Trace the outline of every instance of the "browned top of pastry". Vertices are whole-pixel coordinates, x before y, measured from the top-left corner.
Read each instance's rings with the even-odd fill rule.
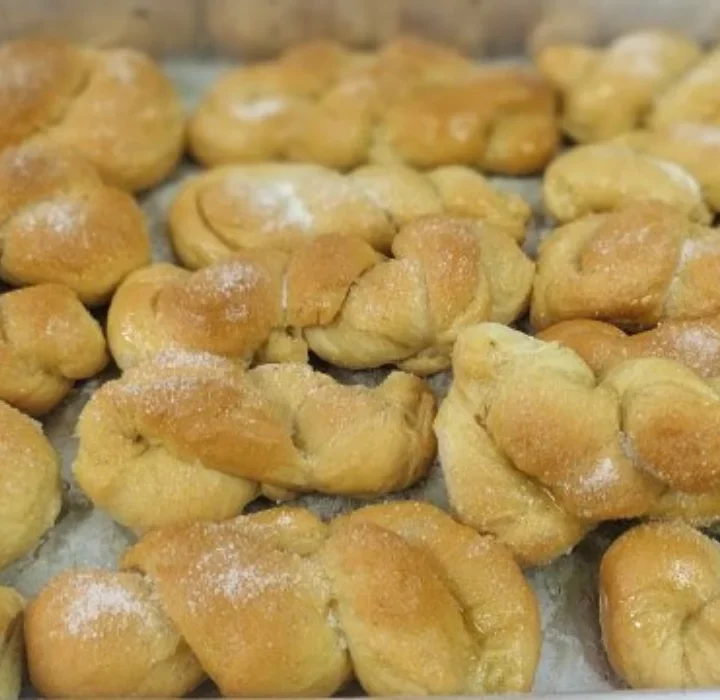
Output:
[[[510,174],[538,172],[554,152],[557,142],[554,96],[550,87],[534,72],[522,69],[480,67],[452,50],[416,39],[400,38],[372,55],[353,52],[331,42],[317,42],[295,47],[274,61],[237,69],[220,78],[195,113],[190,126],[190,146],[196,157],[207,165],[282,159],[319,163],[345,170],[364,163],[405,163],[419,168],[459,163]]]
[[[59,40],[25,39],[6,43],[0,50],[0,150],[41,136],[57,143],[71,146],[92,163],[108,183],[130,190],[143,189],[159,182],[176,163],[182,151],[184,136],[183,111],[172,85],[150,58],[136,51],[125,49],[101,50],[85,49]]]

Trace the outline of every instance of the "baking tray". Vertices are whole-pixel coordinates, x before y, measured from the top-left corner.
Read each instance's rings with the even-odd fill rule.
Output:
[[[603,39],[639,26],[669,25],[709,42],[720,27],[720,3],[713,0],[561,2],[534,0],[433,0],[116,0],[106,4],[83,0],[59,0],[18,3],[14,0],[0,0],[0,38],[47,30],[98,45],[134,45],[159,55],[189,111],[219,73],[238,62],[228,56],[250,57],[270,53],[298,40],[331,34],[356,45],[370,45],[407,30],[455,44],[470,52],[506,58],[521,54],[525,46],[535,46],[557,38]],[[550,698],[559,693],[568,698],[617,696],[623,685],[608,666],[601,644],[598,621],[597,570],[603,551],[628,524],[611,522],[592,532],[572,553],[543,568],[528,570],[527,575],[539,598],[542,613],[543,647],[533,695]],[[64,487],[63,509],[57,523],[34,552],[0,573],[0,584],[13,585],[29,598],[35,595],[53,575],[71,566],[114,567],[120,554],[133,540],[133,536],[92,505],[72,481],[71,468],[78,445],[73,431],[80,411],[99,385],[119,374],[112,366],[99,376],[78,384],[64,402],[42,422],[49,437],[62,456]],[[166,233],[166,212],[182,181],[199,169],[186,160],[169,181],[140,197],[151,231],[154,261],[174,260]],[[519,193],[533,206],[533,218],[525,248],[532,256],[548,225],[541,209],[540,178],[492,178],[496,186]],[[447,498],[441,470],[436,462],[427,480],[395,497],[427,500],[447,509]],[[310,495],[296,500],[326,519],[359,505],[348,498]],[[385,371],[351,372],[323,365],[322,369],[345,383],[377,384]],[[451,379],[448,372],[429,378],[438,399],[444,397]],[[640,693],[627,691],[622,696],[674,699],[688,693]],[[720,691],[695,691],[693,697],[720,697]],[[195,694],[199,697],[217,694],[208,683]],[[254,30],[242,23],[248,17],[258,18]],[[360,694],[358,686],[349,686],[342,695]],[[252,504],[252,510],[271,505],[262,501]],[[32,696],[32,689],[25,688],[23,696]]]

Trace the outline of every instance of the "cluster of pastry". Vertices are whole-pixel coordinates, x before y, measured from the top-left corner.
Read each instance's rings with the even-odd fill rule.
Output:
[[[61,573],[28,605],[11,589],[0,589],[0,697],[18,695],[24,639],[31,683],[42,696],[182,696],[209,678],[229,696],[331,695],[354,677],[370,695],[470,695],[531,689],[541,647],[538,604],[519,567],[544,564],[569,551],[600,522],[633,518],[664,522],[637,526],[612,545],[600,568],[601,626],[609,658],[620,677],[636,688],[720,684],[720,549],[692,528],[720,521],[720,237],[710,222],[719,208],[720,62],[686,39],[659,30],[625,37],[603,50],[577,46],[549,46],[536,57],[539,70],[485,68],[448,49],[402,38],[374,53],[353,52],[328,42],[299,47],[273,61],[232,71],[213,86],[187,127],[190,153],[211,169],[184,181],[169,213],[169,235],[180,265],[151,262],[150,239],[141,209],[130,194],[157,184],[171,172],[186,147],[184,110],[168,79],[150,59],[134,51],[97,51],[53,41],[14,41],[0,50],[0,280],[22,288],[0,295],[0,568],[34,549],[62,506],[59,457],[34,420],[59,404],[77,381],[97,375],[113,357],[122,374],[98,388],[79,416],[73,478],[94,504],[141,537],[115,571],[77,570]],[[438,456],[454,518],[415,501],[366,506],[326,524],[304,509],[279,508],[237,516],[256,497],[285,502],[305,492],[373,498],[404,490],[423,478]],[[533,260],[523,249],[532,210],[519,196],[498,190],[478,170],[506,174],[543,173],[544,210],[557,222]],[[312,356],[350,370],[396,366],[378,386],[344,385],[307,364]],[[454,380],[440,407],[424,376],[450,369]],[[586,144],[554,157],[561,131]],[[537,338],[507,327],[529,313]],[[89,308],[108,304],[106,339]]]

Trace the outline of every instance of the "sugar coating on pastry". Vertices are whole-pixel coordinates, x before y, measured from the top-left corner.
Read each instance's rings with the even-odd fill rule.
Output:
[[[454,339],[461,328],[489,319],[509,324],[523,314],[527,306],[534,270],[533,264],[501,227],[464,218],[432,214],[402,225],[392,242],[392,258],[384,258],[362,239],[347,235],[317,236],[287,251],[251,249],[192,273],[164,263],[137,271],[122,284],[112,302],[108,318],[108,338],[114,358],[120,367],[129,368],[163,351],[177,349],[210,352],[241,363],[307,361],[309,350],[335,365],[357,369],[396,364],[402,369],[425,375],[447,368]]]
[[[0,217],[3,223],[0,233],[0,277],[10,284],[22,286],[45,283],[60,283],[73,290],[85,304],[95,305],[108,301],[114,290],[126,275],[150,261],[150,242],[142,211],[130,195],[104,183],[95,169],[73,149],[58,145],[44,138],[36,141],[8,148],[0,154]]]
[[[686,525],[678,523],[655,523],[636,526],[614,542],[603,557],[600,569],[600,619],[603,642],[613,669],[632,688],[712,688],[720,684],[720,656],[718,607],[720,599],[720,549],[715,541]]]
[[[704,318],[685,320],[667,320],[650,330],[630,335],[612,324],[586,319],[563,321],[549,327],[537,334],[538,338],[551,342],[558,342],[574,350],[586,361],[596,374],[601,374],[616,364],[625,360],[644,357],[656,357],[673,359],[687,366],[704,378],[720,378],[720,317],[716,315]]]
[[[125,190],[142,190],[160,182],[178,162],[184,146],[184,118],[181,104],[169,80],[149,57],[137,51],[128,49],[99,50],[82,48],[59,40],[43,39],[24,39],[5,43],[0,51],[0,149],[41,138],[72,148],[95,166],[105,182]]]
[[[548,167],[543,178],[543,200],[546,211],[560,223],[568,222],[592,213],[602,213],[649,201],[662,203],[674,208],[693,221],[706,224],[710,223],[711,215],[700,184],[691,173],[676,162],[648,155],[620,142],[609,141],[574,148],[556,158]]]
[[[0,399],[31,415],[41,415],[51,410],[69,393],[76,381],[94,376],[104,368],[109,359],[102,329],[69,288],[55,284],[45,284],[4,293],[0,298],[0,314],[3,320],[3,332],[0,338]]]
[[[83,410],[77,427],[80,443],[73,469],[77,482],[95,504],[108,511],[119,522],[139,532],[159,526],[230,517],[259,495],[260,483],[283,490],[369,496],[401,490],[424,476],[436,451],[432,425],[436,405],[428,385],[417,377],[395,371],[379,387],[344,386],[302,364],[266,365],[245,373],[226,358],[188,353],[168,353],[124,373],[120,379],[103,384]]]
[[[525,174],[540,171],[558,146],[554,96],[550,86],[530,69],[480,67],[452,50],[416,39],[400,38],[375,53],[352,52],[333,42],[312,42],[292,48],[277,59],[228,72],[215,83],[190,120],[189,135],[191,152],[205,165],[280,160],[312,162],[343,170],[368,163],[403,164],[422,168],[459,164],[507,174]]]
[[[151,697],[182,697],[200,684],[205,676],[196,658],[165,613],[149,580],[136,573],[75,569],[56,575],[27,608],[25,623],[25,633],[30,681],[38,692],[48,697],[66,696],[85,697],[136,695]]]
[[[24,655],[23,650],[23,616],[24,600],[14,589],[0,586],[0,696],[9,700],[14,700],[19,697],[22,682],[23,664]]]
[[[2,484],[0,491],[0,569],[34,548],[42,536],[53,524],[59,512],[61,503],[61,484],[58,455],[43,433],[40,425],[4,402],[0,402],[0,480]]]
[[[322,234],[340,234],[358,236],[380,252],[388,253],[397,232],[403,225],[423,216],[447,214],[476,218],[496,226],[519,242],[523,241],[531,212],[529,207],[519,196],[496,189],[480,174],[461,166],[442,167],[424,173],[402,166],[366,166],[347,174],[340,174],[316,165],[290,164],[263,164],[219,168],[200,174],[183,184],[170,210],[169,231],[175,252],[185,266],[195,269],[248,249],[274,247],[288,250]]]
[[[642,30],[618,38],[605,48],[600,50],[580,45],[567,44],[551,45],[541,50],[535,60],[541,73],[559,89],[563,97],[562,114],[562,128],[575,140],[582,143],[602,140],[636,128],[658,111],[666,98],[685,82],[687,73],[701,60],[701,50],[697,43],[669,30]]]
[[[600,377],[571,349],[537,339],[496,324],[480,324],[460,334],[453,355],[454,381],[435,422],[441,462],[452,506],[460,520],[484,532],[493,533],[526,564],[544,563],[570,550],[590,528],[600,521],[638,517],[680,518],[697,523],[710,523],[720,518],[720,489],[717,438],[720,414],[716,384],[701,378],[686,366],[668,359],[644,358],[619,362]]]
[[[647,328],[669,319],[697,319],[717,314],[720,310],[720,295],[716,283],[720,270],[720,236],[716,229],[691,222],[675,209],[659,203],[642,203],[609,213],[588,215],[555,229],[540,245],[532,296],[531,317],[534,326],[539,329],[564,320],[584,318],[602,320],[630,329]]]

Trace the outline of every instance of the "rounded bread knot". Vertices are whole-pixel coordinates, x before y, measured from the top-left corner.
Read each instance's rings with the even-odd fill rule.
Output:
[[[32,550],[50,527],[54,524],[61,508],[61,484],[59,456],[44,434],[41,425],[0,400],[0,402],[0,512],[0,569]],[[0,653],[0,677],[2,666],[2,657]]]
[[[678,212],[659,203],[643,203],[612,213],[590,215],[556,229],[541,243],[533,291],[531,317],[534,326],[539,330],[563,320],[584,318],[608,321],[630,330],[652,327],[662,321],[673,319],[696,319],[718,314],[720,310],[720,293],[717,282],[720,271],[720,234],[714,229],[690,222]]]
[[[704,380],[683,365],[668,359],[640,359],[623,361],[598,377],[576,353],[555,343],[544,342],[496,324],[481,324],[461,333],[453,354],[454,383],[435,420],[439,451],[452,507],[461,520],[481,531],[494,533],[526,564],[544,563],[570,550],[597,522],[635,517],[680,518],[696,523],[710,523],[720,517],[720,396],[714,382]]]
[[[169,524],[230,517],[259,495],[259,484],[283,490],[369,496],[401,490],[423,477],[436,453],[432,426],[436,403],[426,383],[414,376],[394,371],[378,387],[344,386],[303,364],[265,365],[245,373],[228,360],[208,355],[170,353],[124,373],[120,379],[103,384],[83,410],[77,427],[80,443],[73,469],[76,480],[89,497],[121,523],[137,531]]]
[[[0,277],[10,284],[23,286],[45,283],[63,284],[73,290],[86,305],[97,305],[107,302],[115,289],[130,272],[150,262],[150,243],[142,211],[130,195],[118,189],[105,185],[95,169],[72,149],[44,140],[9,148],[0,154]]]
[[[454,339],[462,328],[487,319],[510,324],[526,310],[535,265],[504,232],[491,225],[456,217],[428,216],[404,225],[392,241],[393,258],[385,258],[360,238],[338,235],[319,236],[286,252],[266,249],[249,250],[193,273],[163,263],[133,273],[116,293],[109,311],[108,336],[112,354],[121,368],[132,367],[162,351],[178,348],[220,354],[240,363],[306,361],[310,350],[331,364],[357,369],[397,364],[400,368],[424,375],[447,368]]]
[[[16,700],[19,696],[22,684],[23,670],[23,616],[24,600],[14,589],[0,586],[0,696],[9,700]]]
[[[632,688],[716,688],[720,682],[720,553],[716,542],[688,526],[678,523],[641,524],[627,532],[612,544],[603,557],[600,569],[600,620],[604,645],[612,666],[618,675]]]
[[[28,607],[26,630],[30,674],[34,687],[48,696],[81,694],[183,696],[208,675],[226,696],[330,696],[355,676],[369,695],[469,695],[530,690],[538,660],[540,631],[537,601],[519,568],[502,544],[458,524],[433,506],[408,501],[365,507],[326,525],[307,510],[279,508],[221,523],[203,523],[152,532],[126,553],[122,565],[126,572],[70,571],[55,578]],[[83,665],[69,662],[82,657]]]
[[[149,57],[137,51],[126,49],[98,50],[80,48],[60,40],[24,39],[6,43],[0,50],[0,150],[39,139],[70,147],[95,166],[105,182],[125,190],[136,191],[158,184],[175,166],[184,148],[184,118],[182,106],[169,80]]]
[[[450,49],[417,40],[402,39],[391,42],[377,53],[352,52],[332,42],[313,42],[288,51],[275,60],[230,71],[216,82],[191,118],[189,129],[190,150],[207,167],[242,162],[286,160],[317,163],[343,170],[367,163],[402,164],[424,168],[458,163],[505,174],[526,174],[540,171],[556,150],[558,137],[553,89],[531,69],[481,67]]]

